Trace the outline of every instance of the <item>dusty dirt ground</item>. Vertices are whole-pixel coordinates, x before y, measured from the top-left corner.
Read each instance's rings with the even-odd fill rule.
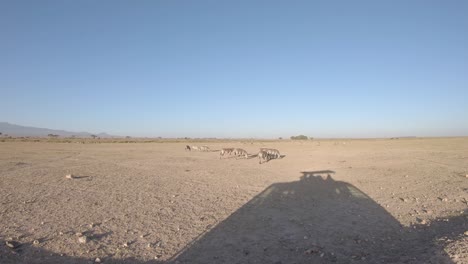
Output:
[[[6,142],[0,143],[0,263],[93,263],[97,258],[104,263],[385,263],[468,263],[468,138],[416,139],[391,140],[338,140],[295,142],[287,141],[206,143],[214,150],[224,147],[240,147],[255,155],[260,147],[278,148],[285,157],[260,165],[257,158],[241,160],[219,158],[219,152],[187,152],[183,143],[85,144]],[[13,249],[5,244],[11,240],[16,242]],[[70,173],[78,177],[72,179],[64,178]],[[79,239],[87,236],[87,241],[80,243]]]

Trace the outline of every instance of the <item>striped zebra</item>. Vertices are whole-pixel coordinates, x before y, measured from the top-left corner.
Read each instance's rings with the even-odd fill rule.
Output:
[[[191,149],[195,150],[200,151],[200,148],[197,146],[191,146]]]
[[[260,151],[266,151],[267,153],[270,157],[270,159],[275,158],[273,159],[277,159],[281,157],[279,150],[275,149],[265,148],[261,148]]]
[[[270,160],[270,156],[266,150],[260,150],[257,156],[258,156],[259,160],[259,164],[261,164],[265,162],[268,162]]]
[[[247,151],[246,151],[243,149],[239,148],[235,148],[233,152],[233,154],[237,157],[238,157],[242,156],[247,159],[248,158],[248,154]]]
[[[220,159],[226,155],[231,155],[234,150],[234,148],[222,148],[220,152]]]
[[[208,146],[201,146],[200,148],[200,152],[201,151],[207,152],[211,150],[210,149]]]

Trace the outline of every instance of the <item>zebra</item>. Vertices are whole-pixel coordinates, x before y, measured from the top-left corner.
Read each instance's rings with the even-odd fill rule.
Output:
[[[227,154],[230,155],[231,155],[231,154],[234,150],[234,148],[222,148],[220,154],[220,159]]]
[[[204,152],[210,151],[210,148],[207,146],[202,146],[201,148],[200,146],[200,151],[206,151]]]
[[[191,147],[188,145],[186,145],[185,150],[186,151],[191,151]]]
[[[197,146],[191,146],[191,149],[195,150],[200,151],[200,148]]]
[[[260,151],[266,151],[267,153],[270,157],[271,158],[269,159],[274,158],[276,159],[281,157],[280,152],[276,149],[265,148],[261,148]]]
[[[263,162],[263,163],[268,161],[270,160],[270,156],[266,150],[260,150],[257,156],[258,156],[259,160],[259,164],[262,164],[262,160]]]
[[[248,154],[246,150],[245,152],[245,150],[240,148],[236,148],[235,150],[234,148],[233,154],[237,157],[242,156],[246,158],[246,159],[248,158]]]
[[[281,157],[280,152],[276,149],[268,149],[267,151],[270,156],[276,159],[280,158]]]

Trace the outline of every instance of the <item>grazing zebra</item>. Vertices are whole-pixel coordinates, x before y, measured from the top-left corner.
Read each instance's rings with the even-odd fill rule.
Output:
[[[261,148],[260,151],[266,151],[267,153],[270,157],[270,159],[274,158],[276,159],[281,157],[280,152],[276,149],[265,148]]]
[[[258,156],[259,160],[259,164],[261,164],[270,160],[270,156],[266,150],[260,150],[257,156]]]
[[[201,148],[200,146],[200,151],[206,151],[204,152],[210,151],[210,148],[207,146],[202,146]]]
[[[281,157],[280,152],[276,149],[268,149],[267,151],[269,155],[273,158],[277,159]]]
[[[236,148],[235,150],[234,148],[233,154],[237,157],[242,156],[247,159],[248,158],[248,154],[246,150],[245,152],[245,150],[240,148]]]
[[[220,159],[226,155],[231,155],[231,154],[234,150],[234,148],[222,148],[220,154]]]
[[[191,149],[189,145],[186,145],[185,150],[186,151],[191,151]]]

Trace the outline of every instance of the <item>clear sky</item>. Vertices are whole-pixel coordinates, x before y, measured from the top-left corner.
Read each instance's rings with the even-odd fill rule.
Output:
[[[125,136],[202,137],[283,137],[300,134],[316,137],[456,136],[468,134],[468,1],[373,1],[158,1],[71,1],[11,1],[0,1],[0,120],[16,124],[74,131],[105,132]]]

